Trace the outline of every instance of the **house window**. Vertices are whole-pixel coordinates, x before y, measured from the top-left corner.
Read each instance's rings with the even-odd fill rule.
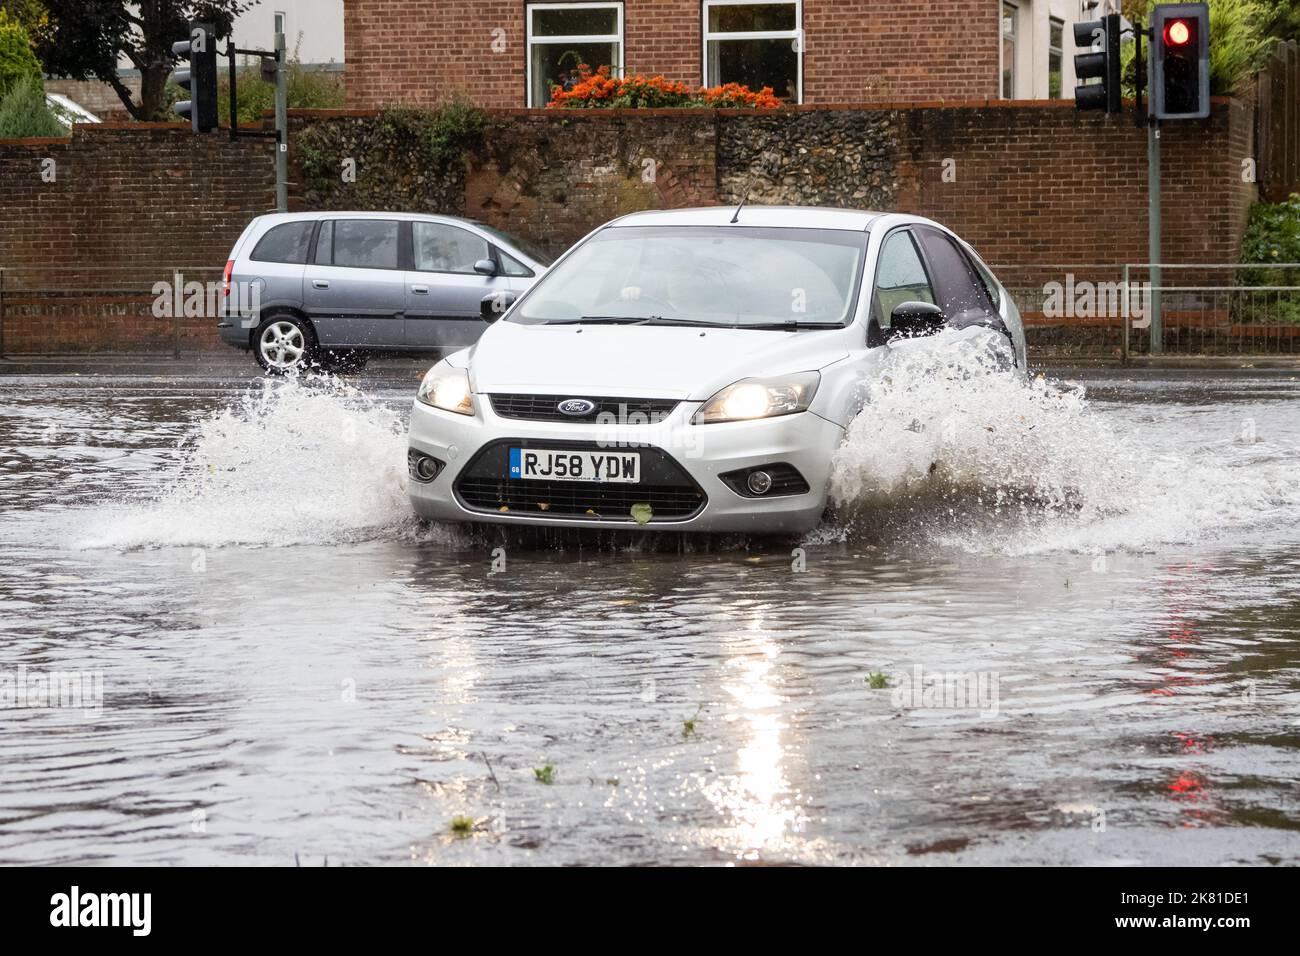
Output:
[[[780,99],[796,103],[802,101],[802,16],[801,1],[756,3],[739,0],[704,0],[704,79],[706,85],[712,87],[735,82],[756,91],[769,86]]]
[[[621,76],[623,71],[623,6],[621,2],[576,2],[572,3],[529,3],[526,8],[528,107],[543,107],[551,98],[553,87],[570,88],[577,80],[582,65],[594,72],[603,66],[608,67],[612,76]]]
[[[1062,94],[1062,74],[1064,21],[1054,18],[1049,18],[1048,78],[1048,92],[1049,98],[1060,98]]]
[[[1003,2],[1002,6],[1001,25],[1001,94],[1003,99],[1012,99],[1015,95],[1015,68],[1017,52],[1017,23],[1019,11],[1015,4]]]

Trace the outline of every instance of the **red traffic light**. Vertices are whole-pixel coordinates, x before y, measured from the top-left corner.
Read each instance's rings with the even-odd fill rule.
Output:
[[[1189,23],[1185,20],[1172,20],[1166,24],[1164,31],[1164,39],[1167,46],[1178,47],[1186,45],[1191,39],[1192,33]]]

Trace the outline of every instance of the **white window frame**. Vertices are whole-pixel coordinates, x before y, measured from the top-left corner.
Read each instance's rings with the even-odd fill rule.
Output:
[[[797,43],[797,103],[803,104],[804,42],[803,31],[802,0],[703,0],[702,13],[702,85],[709,86],[709,42],[717,40],[777,39],[789,39]],[[795,9],[795,29],[787,31],[710,32],[709,27],[710,8],[728,6],[773,5],[793,5]]]
[[[1066,98],[1065,49],[1065,22],[1062,18],[1049,14],[1048,23],[1047,92],[1050,97],[1051,71],[1051,62],[1052,54],[1058,54],[1060,61],[1060,70],[1061,88],[1057,98]],[[1061,29],[1061,39],[1060,46],[1053,46],[1052,41],[1052,29],[1054,25],[1059,25]]]
[[[615,76],[620,77],[624,74],[625,51],[624,30],[624,5],[622,0],[593,0],[593,2],[529,2],[525,4],[525,17],[526,39],[525,45],[526,105],[530,108],[543,108],[545,103],[533,104],[531,100],[533,89],[533,75],[532,52],[534,45],[556,45],[606,43],[617,44],[619,63],[611,65]],[[571,10],[576,9],[612,9],[616,11],[617,34],[601,34],[533,37],[533,13],[539,10]]]
[[[1018,73],[1018,65],[1016,61],[1019,57],[1020,45],[1020,12],[1020,5],[1009,0],[999,0],[998,10],[999,14],[999,68],[997,80],[999,88],[999,99],[1016,99],[1016,89]],[[1003,75],[1007,70],[1005,59],[1005,42],[1008,38],[1012,42],[1012,62],[1010,66],[1011,90],[1009,96],[1003,86]],[[1011,34],[1005,32],[1005,11],[1008,6],[1013,10]]]

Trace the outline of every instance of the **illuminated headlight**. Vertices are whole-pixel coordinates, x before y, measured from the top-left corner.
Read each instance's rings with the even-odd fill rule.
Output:
[[[697,424],[750,420],[791,414],[807,410],[816,392],[820,379],[819,373],[813,371],[766,379],[745,379],[725,387],[703,404],[691,421]]]
[[[443,362],[436,365],[426,374],[417,392],[417,400],[434,407],[459,414],[473,415],[474,409],[467,370],[455,368]]]

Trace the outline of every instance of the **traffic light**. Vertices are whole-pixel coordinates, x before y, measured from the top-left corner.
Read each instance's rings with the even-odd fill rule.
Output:
[[[1158,119],[1191,119],[1208,117],[1210,113],[1209,78],[1209,12],[1207,3],[1181,3],[1155,6],[1153,12],[1151,62],[1151,101],[1154,116]]]
[[[1121,17],[1117,14],[1109,14],[1099,20],[1075,23],[1073,28],[1076,47],[1090,49],[1087,53],[1076,54],[1074,60],[1076,77],[1081,81],[1100,78],[1100,83],[1084,83],[1075,87],[1076,107],[1080,110],[1104,109],[1108,114],[1121,112],[1120,64],[1120,45]],[[1100,44],[1101,50],[1091,49]]]
[[[189,40],[173,43],[172,50],[174,56],[189,59],[190,68],[174,71],[173,80],[190,94],[190,99],[177,102],[174,106],[175,113],[190,118],[193,132],[210,132],[218,127],[217,90],[217,57],[215,29],[211,24],[191,24]]]

